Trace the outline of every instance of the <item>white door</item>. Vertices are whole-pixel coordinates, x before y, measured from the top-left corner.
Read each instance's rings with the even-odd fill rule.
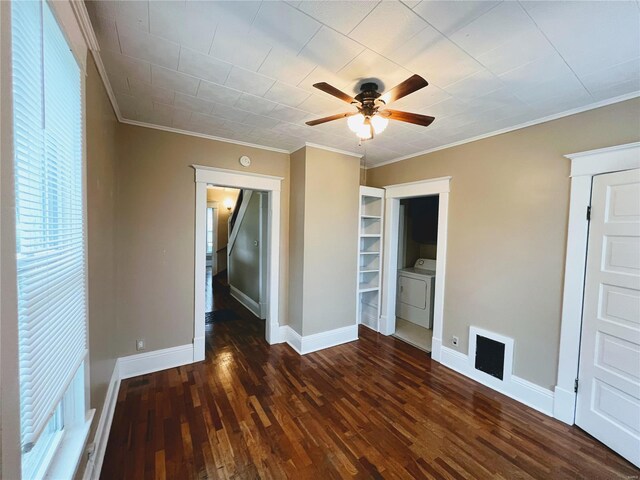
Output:
[[[636,465],[640,467],[640,169],[595,176],[593,182],[587,261],[576,416],[576,424]]]

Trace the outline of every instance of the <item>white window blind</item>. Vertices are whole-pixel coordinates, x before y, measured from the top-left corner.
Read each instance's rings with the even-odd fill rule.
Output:
[[[29,451],[47,425],[86,354],[86,327],[85,236],[83,191],[81,74],[80,69],[47,2],[15,1],[12,5],[12,46],[14,130],[19,352],[21,411],[21,442],[24,451]]]

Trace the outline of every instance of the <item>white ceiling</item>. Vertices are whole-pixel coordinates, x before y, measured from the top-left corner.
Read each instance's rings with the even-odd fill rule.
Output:
[[[422,1],[337,1],[88,1],[87,5],[101,50],[101,54],[122,118],[287,150],[296,149],[306,141],[365,154],[368,166],[468,139],[640,91],[640,5],[638,1],[602,2],[530,1]],[[386,131],[361,147],[343,119],[311,128],[303,124],[306,120],[355,109],[311,87],[313,83],[325,81],[353,95],[363,79],[377,78],[387,90],[415,73],[427,79],[431,85],[393,104],[393,108],[436,116],[435,122],[427,128],[392,121]]]

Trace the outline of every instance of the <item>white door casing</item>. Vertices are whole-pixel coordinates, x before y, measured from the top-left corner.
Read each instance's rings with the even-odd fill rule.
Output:
[[[195,296],[194,303],[194,363],[205,359],[205,291],[201,286],[205,284],[206,268],[206,185],[210,184],[235,188],[256,190],[268,192],[268,237],[267,284],[268,308],[265,326],[265,337],[269,344],[282,343],[283,339],[280,330],[279,292],[280,284],[280,239],[281,217],[281,185],[283,178],[260,174],[196,165],[192,165],[195,171],[196,194],[195,199],[195,254],[194,277]]]
[[[595,176],[593,182],[585,286],[576,417],[576,424],[636,465],[640,467],[640,168]]]
[[[434,295],[433,330],[432,349],[432,359],[440,363],[441,356],[446,270],[448,219],[448,206],[451,177],[443,177],[408,183],[385,186],[385,192],[384,251],[383,258],[384,262],[382,290],[382,313],[379,324],[379,332],[385,335],[392,335],[395,331],[398,267],[398,240],[400,216],[400,199],[433,195],[439,195],[436,272]]]

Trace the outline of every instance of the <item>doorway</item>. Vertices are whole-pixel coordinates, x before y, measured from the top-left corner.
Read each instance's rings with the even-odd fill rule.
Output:
[[[396,306],[396,326],[394,336],[427,352],[432,351],[434,295],[436,272],[438,215],[439,195],[405,198],[400,200],[397,261],[398,271]]]
[[[207,205],[206,216],[206,273],[205,296],[205,310],[207,314],[214,310],[214,300],[213,289],[216,284],[226,284],[227,270],[227,257],[229,234],[229,223],[240,193],[239,189],[208,184],[206,192],[207,196],[206,201]]]
[[[267,244],[265,254],[267,258],[264,279],[264,286],[268,300],[266,305],[265,338],[269,344],[281,343],[279,299],[280,273],[281,188],[282,177],[279,177],[194,165],[196,186],[195,199],[195,226],[194,230],[195,246],[194,269],[194,310],[193,314],[194,328],[194,361],[202,361],[205,357],[205,311],[206,307],[205,294],[206,273],[207,231],[206,219],[207,215],[207,185],[215,185],[238,189],[258,190],[264,193],[268,202],[268,208],[265,213],[266,217]]]
[[[406,199],[437,196],[438,200],[437,209],[437,230],[436,235],[437,253],[435,260],[435,277],[433,281],[433,305],[431,349],[432,359],[440,362],[442,341],[444,291],[446,276],[446,262],[448,207],[450,184],[451,177],[442,177],[433,179],[396,185],[385,186],[385,227],[382,314],[380,320],[380,333],[391,335],[396,333],[397,318],[396,303],[399,291],[398,278],[398,271],[400,266],[398,257],[401,219],[401,202]]]

